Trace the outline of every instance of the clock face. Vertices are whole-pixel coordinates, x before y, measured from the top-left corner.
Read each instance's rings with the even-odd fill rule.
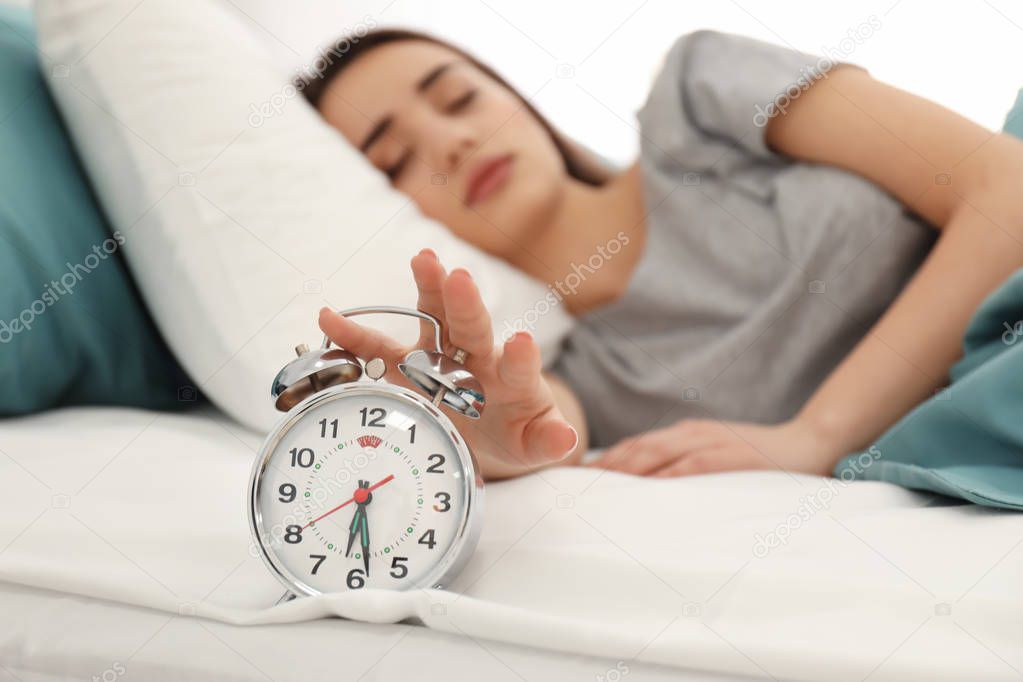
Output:
[[[386,385],[345,385],[323,393],[295,408],[296,412],[267,441],[254,473],[250,500],[254,530],[266,560],[293,592],[310,594],[376,587],[394,589],[432,586],[461,555],[472,550],[466,527],[478,501],[474,500],[475,474],[468,451],[448,419],[434,407],[408,390]]]

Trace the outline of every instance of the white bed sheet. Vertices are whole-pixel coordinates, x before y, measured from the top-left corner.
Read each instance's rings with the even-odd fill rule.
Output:
[[[328,672],[342,679],[481,672],[472,660],[527,679],[566,679],[577,673],[615,679],[618,665],[630,666],[631,679],[659,678],[665,671],[801,679],[1017,679],[1023,669],[1023,515],[972,507],[878,483],[842,484],[817,477],[746,473],[657,481],[579,468],[557,470],[489,486],[485,527],[478,552],[450,591],[366,592],[307,599],[271,607],[282,591],[250,547],[245,514],[245,484],[259,438],[210,410],[175,416],[130,409],[69,409],[0,423],[0,579],[0,606],[6,615],[0,652],[8,675],[51,675],[101,676],[133,645],[141,648],[129,664],[152,666],[143,679],[309,679]],[[222,643],[225,666],[202,666],[207,654],[193,655],[190,639]],[[787,544],[767,551],[760,541],[789,522]],[[805,514],[809,500],[822,502],[831,490],[827,508]],[[333,614],[375,621],[374,625],[322,618]],[[390,623],[418,618],[431,628]]]
[[[142,680],[146,682],[225,681],[231,680],[278,681],[415,680],[419,682],[450,682],[469,679],[502,682],[529,680],[592,680],[617,669],[628,682],[723,682],[750,678],[722,676],[632,661],[628,663],[470,638],[407,624],[366,624],[336,618],[253,627],[236,625],[0,582],[0,645],[0,681],[53,682],[75,679]]]

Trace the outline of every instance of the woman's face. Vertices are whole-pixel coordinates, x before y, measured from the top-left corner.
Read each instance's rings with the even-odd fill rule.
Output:
[[[425,41],[408,40],[384,44],[367,52],[332,80],[320,101],[320,113],[378,168],[389,176],[394,187],[413,198],[422,212],[444,224],[460,237],[499,257],[521,248],[533,232],[548,227],[560,205],[569,179],[562,158],[547,131],[512,92],[492,79],[451,49]]]

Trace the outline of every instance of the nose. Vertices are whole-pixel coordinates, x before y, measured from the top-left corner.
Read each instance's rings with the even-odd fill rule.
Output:
[[[459,138],[452,143],[447,153],[447,159],[450,171],[458,168],[465,159],[476,149],[477,144],[474,138],[468,136]]]
[[[441,119],[434,122],[426,132],[430,157],[429,162],[436,172],[451,172],[458,168],[475,150],[479,143],[478,137],[470,127],[459,122]]]

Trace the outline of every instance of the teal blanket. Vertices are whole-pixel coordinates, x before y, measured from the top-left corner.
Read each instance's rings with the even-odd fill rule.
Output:
[[[857,453],[841,460],[833,472],[844,480],[863,479],[888,481],[905,487],[938,492],[988,506],[1023,510],[1023,269],[1019,270],[981,304],[968,326],[964,340],[964,357],[951,369],[951,384],[907,415],[863,453]]]

